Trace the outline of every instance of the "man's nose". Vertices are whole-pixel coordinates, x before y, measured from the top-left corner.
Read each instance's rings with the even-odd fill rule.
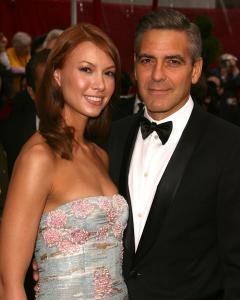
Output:
[[[155,81],[159,81],[164,80],[166,79],[166,75],[164,65],[162,62],[156,62],[156,64],[154,64],[152,71],[152,79]]]

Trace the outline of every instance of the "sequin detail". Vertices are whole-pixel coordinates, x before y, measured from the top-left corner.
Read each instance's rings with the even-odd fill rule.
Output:
[[[87,240],[90,234],[89,232],[83,229],[74,229],[71,233],[71,240],[74,244],[78,244],[81,245],[85,243],[86,243]]]
[[[79,249],[78,245],[73,243],[69,240],[65,240],[61,241],[58,245],[59,250],[65,255],[69,255],[77,253],[80,249]]]
[[[55,211],[49,212],[47,219],[47,226],[50,227],[60,228],[64,226],[66,223],[67,219],[66,215],[64,211],[60,209],[58,209]]]
[[[42,232],[43,238],[45,242],[48,247],[53,247],[58,245],[61,240],[62,242],[63,237],[62,232],[58,229],[52,228],[48,228]]]
[[[98,240],[102,240],[107,238],[108,236],[109,229],[109,225],[107,225],[109,224],[105,225],[98,230],[96,234],[96,239]]]
[[[81,201],[77,201],[72,204],[72,208],[73,212],[76,217],[86,218],[94,209],[94,206],[88,203],[90,202],[86,199],[82,199]]]
[[[122,240],[123,234],[123,229],[124,229],[122,225],[122,224],[117,222],[113,227],[113,233],[116,238],[120,241]]]
[[[104,267],[100,269],[95,271],[94,274],[94,293],[96,297],[103,298],[110,295],[112,291],[112,282],[111,277],[107,268]]]
[[[44,214],[40,222],[36,244],[35,255],[39,268],[39,280],[40,290],[36,295],[37,300],[96,299],[102,299],[121,300],[125,298],[127,294],[127,289],[122,276],[122,256],[123,250],[122,239],[123,231],[126,226],[128,217],[128,208],[126,202],[122,196],[98,196],[96,197],[83,198],[66,203],[54,211]]]

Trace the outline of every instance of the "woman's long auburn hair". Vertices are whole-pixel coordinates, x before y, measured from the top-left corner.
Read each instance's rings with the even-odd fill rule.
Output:
[[[57,41],[48,58],[46,67],[41,85],[37,94],[37,109],[40,120],[39,130],[41,134],[45,139],[47,144],[52,148],[54,152],[58,154],[63,158],[68,160],[72,159],[74,132],[74,128],[67,126],[62,114],[64,106],[64,98],[61,89],[54,78],[54,71],[57,69],[61,69],[70,53],[80,44],[87,41],[91,42],[101,49],[113,60],[116,69],[115,78],[115,89],[111,99],[116,99],[119,91],[120,65],[120,58],[118,50],[111,39],[100,29],[92,24],[84,23],[80,23],[80,24],[72,26],[67,29],[58,37]],[[88,139],[97,143],[101,143],[107,136],[110,124],[110,110],[111,100],[98,117],[89,119],[86,129],[85,136]]]

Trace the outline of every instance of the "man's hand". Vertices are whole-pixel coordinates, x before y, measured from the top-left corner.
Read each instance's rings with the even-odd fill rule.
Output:
[[[32,263],[33,273],[33,278],[36,283],[34,287],[34,291],[37,292],[39,291],[39,286],[38,282],[39,278],[39,274],[38,265],[36,259],[33,259]]]

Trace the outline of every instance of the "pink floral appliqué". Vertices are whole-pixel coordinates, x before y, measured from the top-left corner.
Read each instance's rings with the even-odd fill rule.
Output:
[[[67,217],[64,211],[60,209],[57,209],[57,210],[50,212],[49,213],[47,217],[47,226],[50,227],[59,228],[63,227],[66,223],[67,221]]]
[[[62,233],[59,229],[53,228],[48,228],[42,232],[43,238],[45,242],[48,247],[52,247],[57,246],[60,241],[62,241],[63,235],[62,237]]]
[[[73,243],[69,240],[64,240],[62,241],[58,244],[58,246],[59,250],[65,255],[69,255],[74,254],[79,250],[79,246]]]
[[[116,210],[115,209],[111,209],[111,210],[106,212],[107,219],[110,224],[114,224],[116,221],[118,215]]]
[[[114,198],[116,206],[118,211],[122,211],[126,206],[127,208],[127,204],[123,197],[120,195],[115,195]]]
[[[103,197],[99,203],[99,207],[105,212],[107,217],[107,221],[111,224],[112,224],[116,221],[117,215],[117,211],[112,205],[112,199],[107,197]]]
[[[99,208],[106,212],[111,210],[112,208],[112,199],[108,198],[109,197],[101,196],[103,197],[99,197]]]
[[[109,229],[109,225],[105,225],[103,226],[99,229],[98,230],[96,233],[96,239],[98,240],[102,240],[108,237]]]
[[[78,244],[80,245],[85,244],[88,239],[90,235],[91,234],[87,231],[83,229],[74,229],[71,233],[71,242],[75,243],[73,244]]]
[[[117,222],[118,223],[114,224],[113,229],[113,233],[115,237],[119,240],[122,240],[123,232],[123,228],[122,224]]]
[[[72,204],[72,208],[73,212],[76,217],[86,218],[94,209],[94,206],[90,204],[89,205],[89,201],[82,199],[78,201],[77,201]]]
[[[103,298],[110,295],[112,291],[112,282],[110,274],[107,268],[106,267],[102,267],[94,272],[94,293],[96,297]]]

